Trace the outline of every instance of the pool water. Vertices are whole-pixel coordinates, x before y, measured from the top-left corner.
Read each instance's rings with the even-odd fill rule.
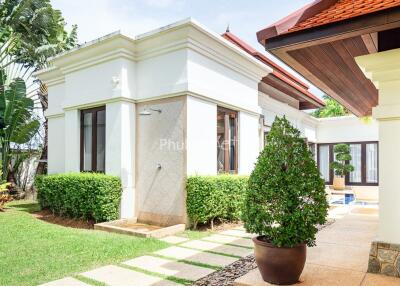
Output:
[[[346,194],[343,196],[341,196],[337,198],[331,199],[329,203],[331,204],[338,205],[359,205],[363,206],[372,205],[378,205],[378,204],[373,202],[359,201],[355,201],[355,197],[354,194]]]

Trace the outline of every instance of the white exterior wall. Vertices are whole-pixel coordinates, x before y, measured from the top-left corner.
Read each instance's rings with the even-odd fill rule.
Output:
[[[285,116],[291,123],[295,127],[300,130],[302,136],[306,138],[310,142],[317,143],[317,129],[318,121],[312,117],[308,114],[293,107],[286,103],[281,102],[272,98],[264,93],[260,92],[258,98],[259,104],[261,108],[261,114],[264,115],[264,124],[271,126],[276,117],[281,117]]]
[[[251,79],[232,69],[195,51],[189,50],[188,53],[188,90],[199,95],[204,96],[227,107],[234,109],[248,110],[254,112],[259,112],[258,99],[258,81],[255,79]]]
[[[65,130],[64,123],[65,119],[63,114],[62,116],[48,118],[48,161],[47,166],[49,174],[62,173],[65,171],[65,151],[64,153],[65,147]]]
[[[146,106],[151,106],[151,108],[161,110],[161,113],[154,112],[150,115],[137,116],[137,124],[136,128],[137,132],[137,193],[138,209],[137,216],[140,221],[166,225],[181,223],[186,223],[185,188],[186,161],[185,152],[186,99],[185,97],[176,97],[137,104],[137,111],[138,115]]]
[[[259,140],[259,115],[248,113],[243,111],[239,113],[239,144],[238,173],[242,175],[249,175],[253,169],[260,151]]]
[[[317,139],[318,143],[325,143],[348,142],[371,141],[379,141],[378,126],[376,120],[363,120],[357,117],[353,116],[346,116],[344,117],[338,117],[330,118],[318,119],[318,126]]]
[[[135,162],[136,158],[135,154],[136,124],[136,109],[135,104],[128,102],[119,101],[106,104],[106,141],[105,162],[106,174],[114,175],[120,177],[123,188],[120,213],[122,218],[129,218],[135,216],[136,212],[136,208],[135,187],[136,183],[135,168]]]
[[[136,99],[140,100],[180,93],[187,91],[187,50],[182,49],[180,50],[166,53],[149,58],[146,58],[137,62],[137,94]]]
[[[65,165],[64,172],[80,172],[80,113],[78,109],[74,109],[65,111],[64,123],[65,153],[65,162],[64,160]],[[59,151],[62,152],[62,150]]]
[[[217,105],[214,103],[190,96],[187,96],[187,115],[186,132],[187,172],[188,175],[216,175],[217,173]]]

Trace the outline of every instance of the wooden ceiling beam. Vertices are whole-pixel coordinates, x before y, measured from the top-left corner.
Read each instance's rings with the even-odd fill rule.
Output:
[[[310,45],[310,41],[314,44],[320,44],[352,37],[383,31],[400,27],[400,7],[397,7],[380,11],[351,19],[320,26],[317,27],[284,34],[268,39],[265,44],[265,48],[269,51],[272,52],[277,49],[287,51],[302,48]]]
[[[366,35],[361,35],[361,37],[369,53],[370,54],[375,53],[378,51],[377,38],[377,33],[375,32],[376,33],[364,34]]]

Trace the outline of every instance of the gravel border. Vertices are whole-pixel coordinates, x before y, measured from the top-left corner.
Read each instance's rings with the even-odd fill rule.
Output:
[[[191,284],[191,286],[233,286],[235,280],[242,276],[246,274],[257,267],[254,256],[253,254],[248,256],[244,257],[220,270],[212,273],[198,280]],[[318,231],[328,226],[332,225],[335,221],[334,219],[330,219],[323,225],[318,227]]]

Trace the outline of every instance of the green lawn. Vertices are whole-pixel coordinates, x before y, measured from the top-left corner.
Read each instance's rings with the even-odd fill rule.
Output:
[[[168,246],[168,244],[154,239],[145,239],[91,230],[83,230],[64,227],[44,222],[33,217],[29,212],[38,209],[37,204],[25,201],[20,201],[9,204],[9,209],[0,215],[0,284],[9,286],[18,285],[34,285],[73,275],[83,271],[91,269],[97,266],[120,262],[126,259],[146,254]]]

